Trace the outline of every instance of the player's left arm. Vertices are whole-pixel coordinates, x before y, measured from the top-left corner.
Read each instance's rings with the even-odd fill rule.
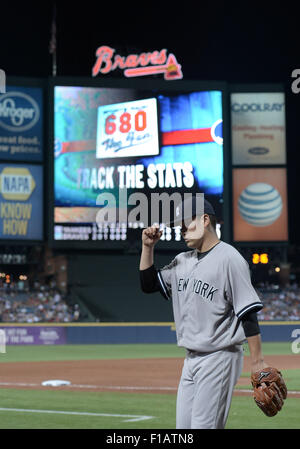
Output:
[[[247,312],[241,319],[245,334],[248,344],[250,354],[251,364],[251,372],[253,373],[264,368],[268,366],[265,362],[262,350],[261,335],[258,321],[256,312]]]
[[[251,363],[251,373],[253,373],[261,370],[269,366],[265,363],[263,354],[262,350],[261,337],[260,333],[256,335],[247,338],[250,355]]]
[[[282,408],[287,395],[287,387],[280,371],[276,368],[271,367],[265,363],[262,349],[261,336],[258,322],[256,312],[252,311],[245,314],[241,317],[242,323],[247,340],[250,354],[251,366],[251,383],[253,387],[253,397],[255,402],[262,411],[269,417],[277,414]]]

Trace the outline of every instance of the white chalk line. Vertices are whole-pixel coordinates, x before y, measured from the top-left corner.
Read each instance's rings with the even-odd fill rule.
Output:
[[[63,388],[70,389],[74,388],[85,389],[96,389],[119,390],[129,390],[158,391],[156,390],[165,391],[177,391],[177,387],[159,386],[117,386],[99,385],[77,384],[72,384],[68,385],[64,385]],[[26,383],[0,382],[0,386],[12,386],[35,387],[41,387],[41,384],[35,383]],[[250,389],[243,389],[237,388],[233,391],[238,394],[239,392],[251,394],[254,392]],[[288,394],[295,395],[300,394],[300,390],[288,390]],[[56,387],[50,387],[53,388],[58,388]]]
[[[135,422],[147,420],[155,418],[154,416],[140,415],[115,414],[102,413],[82,412],[63,411],[51,410],[28,409],[8,408],[0,408],[0,413],[1,411],[10,412],[32,413],[49,414],[53,414],[74,415],[79,416],[102,417],[110,417],[123,418],[122,421],[125,422]]]
[[[141,386],[117,386],[99,385],[77,384],[71,384],[69,385],[64,385],[63,388],[70,388],[95,389],[101,389],[132,390],[141,390],[150,391],[154,390],[171,391],[177,391],[177,388],[173,387],[169,387]],[[20,383],[4,382],[0,382],[0,386],[13,386],[36,387],[40,387],[42,384],[32,383]],[[51,387],[54,388],[56,387]]]
[[[253,393],[253,390],[249,389],[238,389],[240,388],[236,389],[235,388],[234,392],[241,392],[251,394]],[[294,395],[299,395],[300,393],[299,389],[298,391],[288,390],[288,393],[286,394],[291,395],[289,394]]]

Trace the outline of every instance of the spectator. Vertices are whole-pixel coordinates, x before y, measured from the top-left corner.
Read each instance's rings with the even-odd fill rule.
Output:
[[[76,304],[72,306],[68,305],[63,295],[59,292],[57,288],[49,288],[39,283],[35,283],[34,290],[25,293],[17,291],[17,287],[8,291],[4,286],[0,286],[0,320],[3,322],[25,322],[29,323],[42,322],[66,322],[79,321],[81,317],[80,307]]]
[[[260,283],[257,287],[258,293],[265,307],[258,313],[259,320],[264,321],[291,321],[291,320],[295,321],[300,320],[300,289],[298,285],[294,283],[283,287],[273,284]]]

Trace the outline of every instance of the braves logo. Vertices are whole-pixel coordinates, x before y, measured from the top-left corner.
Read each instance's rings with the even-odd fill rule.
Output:
[[[92,76],[94,77],[100,74],[106,74],[118,68],[124,70],[124,76],[129,77],[163,74],[165,80],[183,79],[183,75],[181,70],[181,66],[177,61],[175,55],[171,53],[168,55],[166,49],[146,53],[136,54],[131,54],[125,57],[115,54],[115,49],[108,46],[100,46],[96,51],[96,61],[92,69]]]

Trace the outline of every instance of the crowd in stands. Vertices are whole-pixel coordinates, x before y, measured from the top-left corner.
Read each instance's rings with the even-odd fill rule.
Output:
[[[26,323],[51,322],[71,322],[82,321],[82,313],[78,304],[70,302],[56,287],[37,284],[32,288],[20,288],[14,284],[8,285],[0,281],[0,322],[22,322]],[[296,283],[290,284],[283,287],[275,284],[263,283],[259,283],[255,288],[264,306],[262,310],[257,314],[260,321],[293,321],[300,320],[300,286]]]
[[[289,284],[282,287],[275,284],[262,283],[255,287],[264,306],[262,310],[258,314],[258,319],[261,321],[295,321],[300,320],[300,286],[296,283]]]
[[[38,284],[32,289],[27,288],[20,290],[17,284],[8,285],[4,283],[0,283],[0,322],[22,322],[27,323],[50,322],[73,322],[80,321],[81,317],[81,312],[78,304],[68,304],[64,295],[56,288]]]

